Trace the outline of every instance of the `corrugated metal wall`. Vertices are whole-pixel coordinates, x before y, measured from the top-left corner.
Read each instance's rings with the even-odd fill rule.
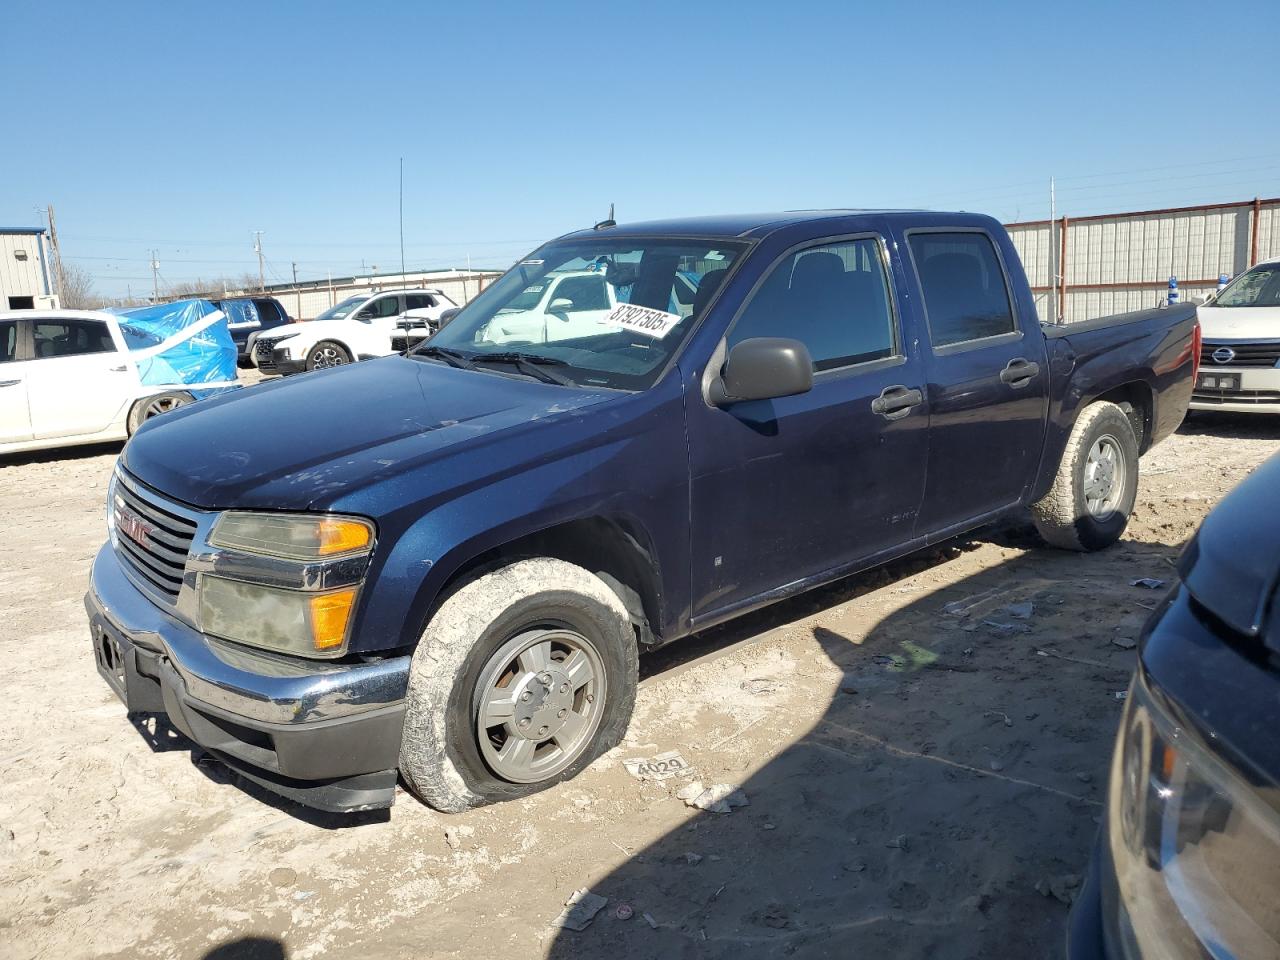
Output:
[[[1167,295],[1169,277],[1177,277],[1182,298],[1214,290],[1219,274],[1236,275],[1257,261],[1280,256],[1280,199],[1177,209],[1148,211],[1066,220],[1065,258],[1062,247],[1063,219],[1006,225],[1031,282],[1042,321],[1053,322],[1059,300],[1064,301],[1063,317],[1068,323],[1108,314],[1158,306]],[[1055,258],[1064,261],[1058,275],[1065,281],[1065,295],[1052,273]]]
[[[266,294],[277,298],[292,318],[306,320],[313,319],[336,303],[354,295],[366,295],[378,289],[397,289],[411,287],[428,287],[440,290],[457,304],[464,304],[502,275],[496,271],[474,271],[470,273],[386,275],[375,277],[349,279],[319,286],[303,284],[296,288],[290,285],[267,286]],[[243,291],[244,295],[252,295],[255,291]]]
[[[36,306],[49,306],[48,302],[41,304],[39,299],[49,294],[52,277],[48,274],[42,233],[0,232],[0,310],[10,309],[9,297],[30,297],[36,300]]]

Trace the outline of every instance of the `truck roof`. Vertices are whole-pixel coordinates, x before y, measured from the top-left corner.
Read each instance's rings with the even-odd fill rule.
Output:
[[[768,213],[718,215],[635,222],[597,229],[591,228],[569,233],[567,237],[585,237],[599,234],[619,236],[633,235],[638,236],[670,235],[674,236],[759,239],[776,231],[802,224],[817,223],[826,221],[847,223],[865,217],[899,219],[939,226],[990,226],[993,220],[983,214],[903,209],[824,209],[787,211]]]

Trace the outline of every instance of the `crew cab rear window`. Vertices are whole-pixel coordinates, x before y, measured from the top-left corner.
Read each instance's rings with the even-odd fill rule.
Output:
[[[985,233],[969,232],[959,233],[927,232],[908,234],[908,241],[922,288],[932,345],[942,346],[993,337],[1013,332],[1016,327],[1003,271],[991,239]]]
[[[428,294],[405,294],[405,310],[426,309],[436,306],[434,299]]]
[[[16,320],[0,321],[0,362],[12,361],[16,359],[18,325]]]
[[[777,264],[754,295],[729,334],[728,346],[754,337],[785,337],[802,341],[808,349],[816,372],[894,356],[896,345],[887,281],[879,242],[872,237],[801,250]]]

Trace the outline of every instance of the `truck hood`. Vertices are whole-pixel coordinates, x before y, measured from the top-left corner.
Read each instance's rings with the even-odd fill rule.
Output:
[[[502,432],[530,429],[618,396],[612,392],[575,389],[483,372],[460,370],[432,362],[393,356],[261,385],[188,406],[143,425],[126,446],[120,461],[131,474],[169,497],[200,508],[321,509],[345,494],[465,446],[480,444]]]
[[[1198,307],[1197,313],[1201,323],[1203,338],[1208,341],[1233,340],[1243,341],[1280,340],[1280,307],[1215,307],[1210,305]]]

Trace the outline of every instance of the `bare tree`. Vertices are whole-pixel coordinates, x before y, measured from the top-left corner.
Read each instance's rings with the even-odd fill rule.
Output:
[[[102,300],[94,292],[93,279],[90,273],[82,267],[64,261],[61,272],[60,306],[69,309],[93,309],[102,305]]]

